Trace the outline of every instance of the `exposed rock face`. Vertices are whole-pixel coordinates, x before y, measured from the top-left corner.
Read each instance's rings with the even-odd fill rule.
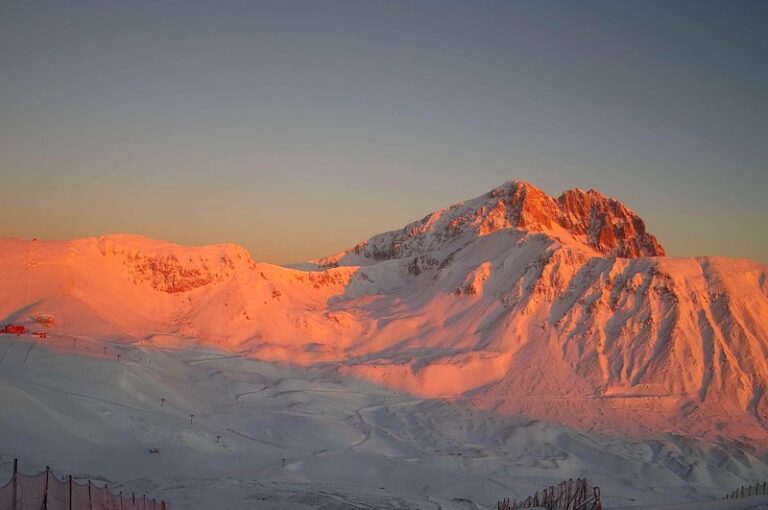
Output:
[[[630,258],[648,256],[665,256],[665,251],[653,235],[647,232],[643,220],[619,201],[608,197],[595,190],[583,191],[579,189],[567,190],[556,200],[541,190],[527,183],[513,181],[491,191],[486,196],[497,201],[491,210],[484,203],[479,212],[482,219],[478,233],[486,234],[511,225],[528,231],[551,232],[557,224],[578,238],[582,236],[584,243],[603,255]],[[498,222],[499,216],[503,216],[507,221]]]
[[[485,236],[504,229],[520,229],[528,232],[545,233],[559,239],[564,236],[571,237],[597,255],[630,258],[665,255],[665,251],[653,235],[647,232],[643,220],[620,202],[596,191],[566,190],[557,200],[536,187],[524,182],[511,181],[477,198],[439,210],[399,230],[377,235],[338,255],[319,260],[319,265],[328,266],[346,264],[348,255],[356,256],[350,263],[364,263],[360,258],[377,261],[416,256],[453,244],[470,242],[474,238]]]
[[[572,232],[586,236],[587,244],[604,254],[612,254],[619,257],[632,258],[647,256],[665,256],[665,251],[653,235],[647,232],[643,220],[617,200],[609,198],[594,190],[586,192],[578,189],[572,189],[564,192],[557,200],[560,211],[559,221],[562,226]]]

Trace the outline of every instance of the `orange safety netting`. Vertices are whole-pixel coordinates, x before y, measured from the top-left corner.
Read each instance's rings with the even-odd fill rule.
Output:
[[[43,506],[43,502],[46,484],[46,476],[44,472],[39,474],[31,476],[21,474],[17,474],[17,494],[16,498],[18,510],[40,510]]]
[[[48,482],[47,510],[69,510],[68,505],[68,483],[59,480],[50,472]]]
[[[0,486],[0,510],[11,509],[13,501],[13,480],[11,480],[1,488]]]
[[[96,486],[90,482],[83,484],[72,481],[71,477],[65,481],[59,480],[49,469],[36,475],[28,475],[17,473],[10,481],[0,488],[0,510],[39,510],[43,508],[50,510],[160,510],[161,504],[144,496],[137,497],[133,496],[129,497],[113,494],[107,486]]]
[[[79,508],[88,509],[90,506],[90,497],[88,484],[84,484],[82,485],[76,482],[72,482],[71,491],[71,506],[72,510],[81,509]]]

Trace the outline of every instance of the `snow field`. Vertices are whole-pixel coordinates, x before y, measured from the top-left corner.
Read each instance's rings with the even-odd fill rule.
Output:
[[[422,399],[340,375],[334,367],[308,369],[247,359],[247,353],[236,355],[208,349],[157,349],[147,345],[119,343],[97,338],[79,338],[73,351],[71,338],[56,336],[41,341],[0,335],[0,450],[3,473],[7,477],[10,459],[17,457],[26,473],[51,465],[59,473],[92,473],[110,480],[112,489],[143,492],[183,509],[234,508],[487,508],[503,497],[521,498],[562,479],[585,476],[601,488],[607,504],[649,503],[719,496],[766,468],[742,451],[723,456],[719,466],[712,465],[712,452],[671,438],[666,441],[636,442],[573,431],[550,423],[478,411],[455,399]],[[149,448],[159,448],[160,454],[149,455]]]

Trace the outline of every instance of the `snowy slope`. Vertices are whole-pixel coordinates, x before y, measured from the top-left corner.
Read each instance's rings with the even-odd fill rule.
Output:
[[[187,247],[126,235],[58,242],[0,240],[0,319],[32,325],[33,315],[53,314],[57,336],[145,348],[155,352],[211,348],[254,360],[286,363],[300,370],[331,370],[346,381],[364,380],[385,391],[402,391],[412,399],[437,398],[504,420],[538,420],[574,431],[634,441],[665,441],[701,462],[684,464],[676,475],[692,483],[721,487],[744,476],[741,465],[765,470],[768,407],[764,395],[768,377],[768,267],[748,261],[719,258],[670,259],[639,217],[619,202],[592,191],[568,190],[556,200],[527,183],[510,182],[480,197],[437,211],[401,230],[378,235],[342,253],[295,268],[256,263],[237,245]]]
[[[87,473],[109,480],[113,490],[144,492],[170,502],[172,509],[227,509],[392,508],[457,509],[489,508],[502,497],[522,498],[553,482],[586,475],[600,487],[609,509],[625,504],[709,500],[768,473],[765,465],[747,445],[730,450],[668,437],[642,441],[601,436],[521,417],[478,410],[468,403],[436,399],[421,399],[339,375],[333,366],[312,369],[257,361],[246,357],[197,348],[171,349],[80,337],[74,350],[69,336],[55,335],[44,341],[0,335],[0,479],[7,479],[13,457],[19,458],[24,472],[33,472],[51,464],[59,475]],[[160,454],[149,455],[149,448],[159,448]]]

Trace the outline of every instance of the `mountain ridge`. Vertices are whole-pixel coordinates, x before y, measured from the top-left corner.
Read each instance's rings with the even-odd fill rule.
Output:
[[[163,348],[202,344],[265,360],[301,365],[332,364],[342,373],[421,396],[467,399],[478,407],[560,422],[580,429],[654,435],[660,430],[694,431],[702,436],[763,437],[767,418],[768,354],[768,266],[745,260],[710,257],[669,259],[638,217],[618,202],[593,191],[573,190],[555,199],[531,186],[513,181],[471,200],[438,211],[397,231],[381,234],[333,258],[321,259],[308,271],[256,262],[238,245],[186,247],[124,234],[61,242],[0,240],[0,267],[7,276],[0,284],[0,319],[23,322],[38,312],[57,315],[57,332],[67,335],[104,335]],[[618,256],[644,249],[653,256]],[[569,413],[565,404],[584,406]],[[604,230],[622,234],[612,238]]]
[[[421,249],[431,250],[440,245],[449,243],[468,234],[483,236],[506,228],[516,228],[532,232],[544,233],[585,245],[599,255],[632,258],[643,256],[665,256],[664,249],[654,236],[646,231],[645,223],[638,215],[615,199],[609,198],[594,189],[585,192],[577,188],[566,190],[556,199],[526,181],[510,181],[478,197],[437,210],[401,229],[376,235],[340,253],[312,261],[322,268],[349,262],[354,265],[370,261],[377,261],[419,254]]]

